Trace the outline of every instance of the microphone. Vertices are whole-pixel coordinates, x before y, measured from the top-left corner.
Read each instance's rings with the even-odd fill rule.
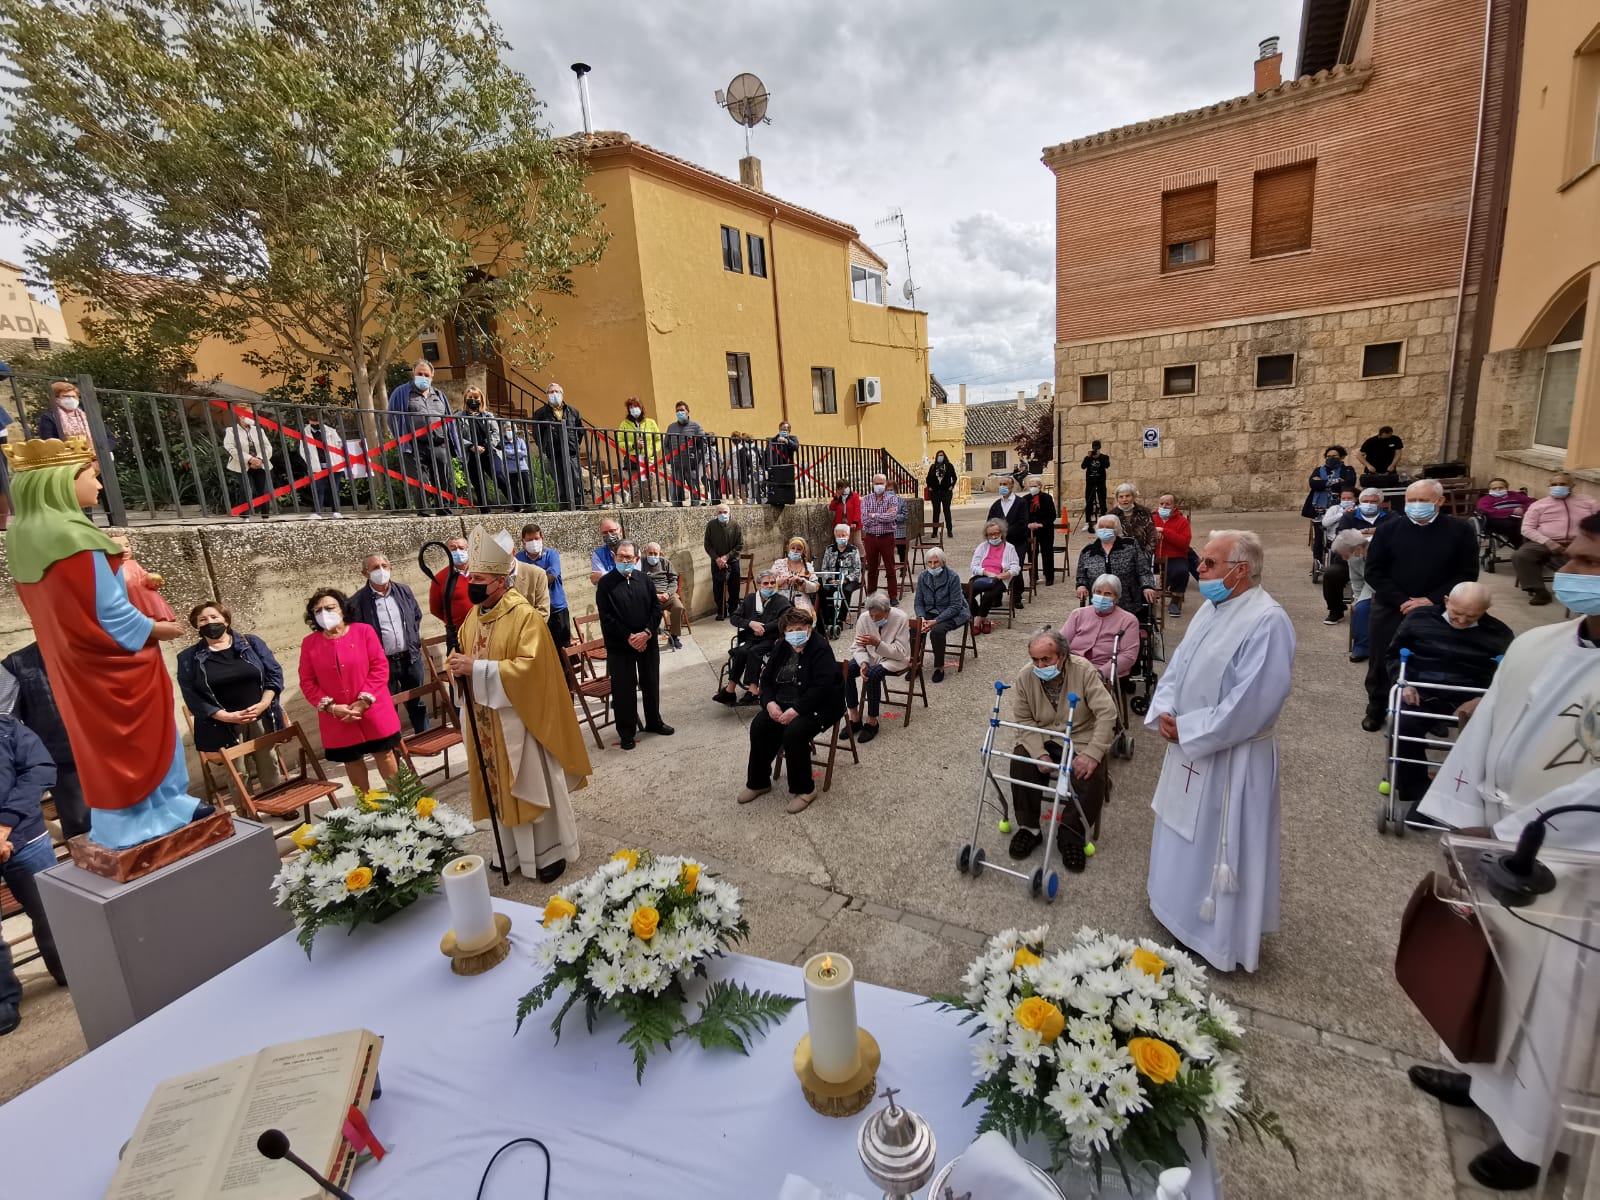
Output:
[[[356,1200],[353,1196],[320,1174],[307,1163],[292,1152],[288,1136],[276,1128],[263,1131],[257,1139],[257,1149],[264,1157],[273,1160],[285,1159],[317,1183],[321,1189],[340,1200]]]
[[[1515,850],[1508,854],[1485,854],[1482,862],[1491,896],[1507,907],[1522,907],[1532,903],[1535,898],[1554,889],[1556,881],[1551,871],[1536,859],[1545,839],[1546,825],[1551,818],[1562,813],[1578,811],[1600,812],[1600,807],[1586,804],[1559,805],[1545,812],[1525,826],[1520,835]]]

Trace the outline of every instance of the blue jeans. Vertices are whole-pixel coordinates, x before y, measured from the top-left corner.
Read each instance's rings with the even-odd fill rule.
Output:
[[[1352,640],[1351,653],[1364,655],[1369,653],[1368,637],[1371,600],[1362,600],[1355,603],[1351,615]]]
[[[15,848],[10,858],[0,866],[0,878],[13,893],[32,922],[33,934],[41,956],[53,978],[59,983],[64,983],[65,977],[43,907],[35,875],[54,866],[56,861],[50,838],[46,835],[35,839],[26,846]],[[20,1004],[22,991],[14,970],[11,955],[4,938],[0,938],[0,1007]]]

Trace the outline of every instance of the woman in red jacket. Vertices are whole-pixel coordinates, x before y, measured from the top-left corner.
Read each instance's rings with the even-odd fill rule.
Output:
[[[317,709],[325,758],[345,765],[347,776],[359,795],[368,791],[370,779],[365,759],[370,755],[383,781],[393,778],[397,771],[395,751],[401,740],[399,721],[388,687],[388,663],[378,637],[370,625],[346,622],[346,596],[333,588],[317,590],[306,603],[305,620],[314,630],[303,640],[299,665],[299,678],[303,695]]]
[[[1169,596],[1168,616],[1180,617],[1191,571],[1190,561],[1192,532],[1188,518],[1179,510],[1175,495],[1168,493],[1159,497],[1157,510],[1153,517],[1158,534],[1157,557],[1164,573],[1166,591]]]
[[[862,546],[862,534],[861,497],[854,489],[849,480],[839,480],[835,486],[834,498],[828,503],[833,525],[846,524],[850,529],[850,542],[860,550]]]

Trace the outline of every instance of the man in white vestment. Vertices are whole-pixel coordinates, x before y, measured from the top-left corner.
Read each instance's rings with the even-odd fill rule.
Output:
[[[468,768],[474,819],[486,819],[491,804],[500,823],[506,866],[548,884],[579,856],[577,824],[568,792],[584,786],[591,767],[570,699],[560,658],[544,618],[515,587],[511,535],[477,528],[469,541],[468,597],[472,604],[459,633],[460,652],[450,655],[450,672],[469,679],[478,737],[466,736]]]
[[[1563,802],[1600,804],[1600,763],[1595,760],[1600,704],[1600,514],[1581,521],[1553,584],[1554,596],[1580,619],[1532,629],[1513,640],[1494,679],[1421,802],[1420,812],[1458,829],[1492,828],[1494,838],[1514,843],[1525,824]],[[1592,1056],[1596,982],[1580,991],[1582,950],[1499,910],[1484,908],[1482,915],[1496,942],[1504,977],[1497,1061],[1466,1065],[1463,1071],[1411,1067],[1412,1083],[1448,1104],[1479,1107],[1494,1124],[1502,1140],[1470,1161],[1469,1172],[1481,1185],[1498,1191],[1531,1187],[1559,1147],[1559,1092],[1568,1064]],[[1600,816],[1578,813],[1557,816],[1546,827],[1545,847],[1600,853]],[[1524,917],[1550,927],[1554,908],[1581,909],[1585,892],[1575,867],[1550,864],[1560,883],[1557,891],[1541,898]],[[1593,922],[1560,921],[1561,931],[1587,942],[1598,941]],[[1587,973],[1594,975],[1596,959],[1591,954]]]
[[[1279,796],[1276,722],[1289,693],[1296,638],[1288,614],[1260,586],[1265,556],[1259,536],[1249,531],[1213,531],[1199,561],[1198,586],[1204,601],[1157,687],[1146,719],[1169,743],[1152,805],[1157,817],[1152,839],[1148,891],[1152,912],[1174,936],[1220,971],[1257,969],[1261,934],[1277,930],[1279,907]]]

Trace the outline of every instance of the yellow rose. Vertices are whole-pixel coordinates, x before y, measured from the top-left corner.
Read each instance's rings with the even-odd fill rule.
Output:
[[[659,912],[654,907],[644,906],[635,912],[632,919],[632,927],[636,936],[645,941],[650,940],[656,933],[660,918]]]
[[[388,793],[380,789],[374,789],[361,796],[360,807],[366,811],[377,811],[382,808],[384,800],[388,798]]]
[[[1172,1082],[1178,1075],[1182,1061],[1177,1051],[1167,1043],[1158,1039],[1141,1037],[1130,1039],[1127,1046],[1139,1073],[1150,1079],[1153,1083],[1162,1084]]]
[[[1041,960],[1039,956],[1031,951],[1026,947],[1019,947],[1014,956],[1011,970],[1017,970],[1026,966],[1039,964]]]
[[[373,873],[370,868],[363,866],[350,871],[345,878],[346,890],[352,893],[358,893],[365,890],[373,883]]]
[[[1139,947],[1134,952],[1131,959],[1131,964],[1139,970],[1153,977],[1159,977],[1168,964],[1159,955]]]
[[[683,866],[681,873],[681,878],[686,894],[694,894],[697,889],[700,868],[698,864],[690,863]]]
[[[577,911],[576,906],[569,901],[559,896],[552,896],[547,903],[543,916],[543,925],[548,928],[554,921],[564,917],[570,917],[575,915]]]
[[[302,849],[309,849],[317,845],[317,839],[312,835],[313,826],[307,823],[297,828],[291,835],[291,841],[298,847]]]
[[[1043,1042],[1050,1043],[1060,1036],[1064,1028],[1064,1015],[1055,1005],[1038,996],[1033,996],[1022,1001],[1015,1010],[1015,1018],[1022,1027],[1039,1033]]]
[[[617,851],[612,857],[612,861],[621,860],[626,862],[629,870],[637,869],[639,858],[639,851],[628,849]]]
[[[432,815],[436,807],[436,802],[434,798],[425,796],[419,799],[416,806],[417,817],[425,819]]]

